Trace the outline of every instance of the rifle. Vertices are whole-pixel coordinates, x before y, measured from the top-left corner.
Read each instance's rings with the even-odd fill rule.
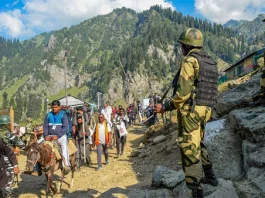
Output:
[[[159,102],[160,103],[162,104],[164,99],[166,98],[169,91],[171,87],[173,88],[173,92],[172,96],[174,96],[176,94],[177,84],[179,78],[180,72],[180,68],[174,77],[168,88],[163,95]],[[162,119],[165,124],[164,117],[164,113],[162,113]]]
[[[180,72],[180,68],[179,70],[174,77],[171,83],[170,84],[170,85],[163,95],[159,102],[159,103],[163,103],[163,101],[166,97],[171,87],[173,88],[173,93],[172,97],[173,96],[176,94],[177,84],[179,78]]]

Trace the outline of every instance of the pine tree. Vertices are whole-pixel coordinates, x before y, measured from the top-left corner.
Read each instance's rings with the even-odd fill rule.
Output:
[[[7,92],[4,92],[2,96],[3,98],[2,108],[5,109],[8,107],[8,96]]]

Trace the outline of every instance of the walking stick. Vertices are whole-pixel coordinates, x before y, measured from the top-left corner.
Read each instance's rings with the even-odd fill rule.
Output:
[[[86,163],[86,151],[85,138],[85,134],[83,138],[84,144],[84,163]],[[82,115],[82,126],[83,132],[85,132],[84,119],[84,115]]]
[[[153,117],[155,116],[153,115],[151,116],[147,119],[141,122],[142,125],[144,123]]]

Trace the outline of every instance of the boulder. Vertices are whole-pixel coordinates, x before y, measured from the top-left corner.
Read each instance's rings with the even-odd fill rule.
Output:
[[[163,124],[164,123],[161,123],[154,125],[148,128],[147,131],[146,131],[144,136],[147,142],[150,138],[153,138],[160,135],[165,135],[170,133],[174,131],[175,129],[176,131],[177,125],[173,123],[169,123]]]
[[[265,142],[265,108],[256,107],[254,108],[246,108],[242,109],[234,110],[230,112],[228,117],[232,127],[233,127],[234,131],[240,135],[241,139],[246,140],[250,142]]]
[[[263,170],[264,172],[257,177],[253,179],[250,183],[256,187],[257,188],[259,192],[263,193],[264,196],[265,194],[265,170]]]
[[[254,166],[255,167],[260,168],[264,168],[265,171],[265,147],[260,147],[262,148],[258,148],[257,151],[254,152],[249,155],[249,159],[248,159],[247,163]]]
[[[219,120],[208,123],[206,126],[206,130],[203,142],[207,149],[210,158],[213,164],[214,171],[217,177],[220,177],[228,179],[238,179],[242,178],[243,174],[243,164],[242,151],[241,140],[238,134],[233,133],[228,131],[224,127],[225,120]]]
[[[158,166],[155,171],[153,175],[152,182],[152,186],[157,187],[163,186],[167,188],[172,189],[183,181],[185,180],[185,176],[183,170],[176,171],[168,169],[168,168],[160,166]]]
[[[182,182],[182,183],[178,185],[173,189],[173,193],[175,198],[191,198],[191,194],[186,185],[186,182]]]
[[[204,193],[204,197],[207,198],[238,198],[235,188],[232,182],[233,181],[228,180],[228,181],[221,178],[218,179],[219,183],[216,187],[206,184],[207,185],[203,185]],[[173,189],[173,193],[175,198],[191,198],[191,190],[188,189],[185,182],[182,182],[182,183],[178,185]]]
[[[235,189],[233,182],[229,180],[225,180],[221,178],[218,179],[219,183],[218,186],[205,185],[203,186],[205,198],[238,198],[238,196]]]
[[[174,198],[172,191],[168,189],[164,189],[150,190],[133,189],[130,189],[128,193],[127,192],[126,197],[135,198],[166,198]]]
[[[160,143],[166,140],[166,136],[164,135],[160,135],[158,136],[153,139],[153,143],[156,144]]]
[[[253,182],[248,179],[243,179],[245,180],[236,181],[234,182],[238,195],[240,195],[240,197],[247,198],[259,198],[264,197],[265,194],[258,188],[257,187],[254,183],[250,183]]]
[[[242,142],[242,148],[244,163],[244,170],[247,172],[250,167],[253,167],[253,165],[249,159],[250,154],[256,151],[257,151],[257,144],[249,142],[250,141],[244,140]]]
[[[216,111],[220,116],[227,114],[232,110],[236,109],[242,106],[247,105],[249,100],[251,99],[253,94],[257,92],[259,89],[260,74],[255,74],[250,80],[243,83],[219,95],[216,106],[215,105]]]
[[[152,181],[152,186],[155,187],[160,187],[162,184],[162,178],[161,180],[163,173],[164,173],[169,169],[166,167],[161,166],[157,166],[156,169],[153,174]]]
[[[162,179],[161,177],[162,185],[165,186],[167,188],[172,189],[179,184],[185,180],[185,176],[183,170],[176,171],[172,170],[168,170],[162,174]]]

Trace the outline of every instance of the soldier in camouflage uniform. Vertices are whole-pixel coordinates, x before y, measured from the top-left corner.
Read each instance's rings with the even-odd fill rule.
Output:
[[[8,145],[6,143],[1,137],[0,140],[0,190],[0,196],[7,198],[8,197],[12,197],[12,193],[13,191],[15,174],[18,174],[19,172],[18,164],[16,158],[14,151],[13,151],[7,146],[10,145],[14,146],[14,141],[18,140],[17,139],[13,134],[9,132],[9,130],[7,126],[10,124],[10,120],[9,116],[5,115],[0,117],[1,135],[1,136],[4,135],[4,139],[7,141]],[[18,145],[24,147],[23,143],[19,142]]]
[[[203,191],[201,183],[209,183],[214,186],[218,185],[218,181],[215,176],[212,168],[212,164],[209,159],[206,147],[203,145],[202,140],[204,135],[206,123],[211,117],[212,108],[216,100],[217,94],[217,85],[218,75],[216,63],[208,55],[201,51],[203,44],[203,36],[201,32],[194,28],[190,28],[181,34],[179,39],[182,49],[184,57],[176,87],[176,92],[170,101],[164,104],[157,104],[155,107],[155,112],[160,113],[171,110],[176,109],[178,114],[178,118],[179,132],[178,136],[182,160],[182,164],[185,174],[187,187],[192,191],[192,197],[203,197]]]

